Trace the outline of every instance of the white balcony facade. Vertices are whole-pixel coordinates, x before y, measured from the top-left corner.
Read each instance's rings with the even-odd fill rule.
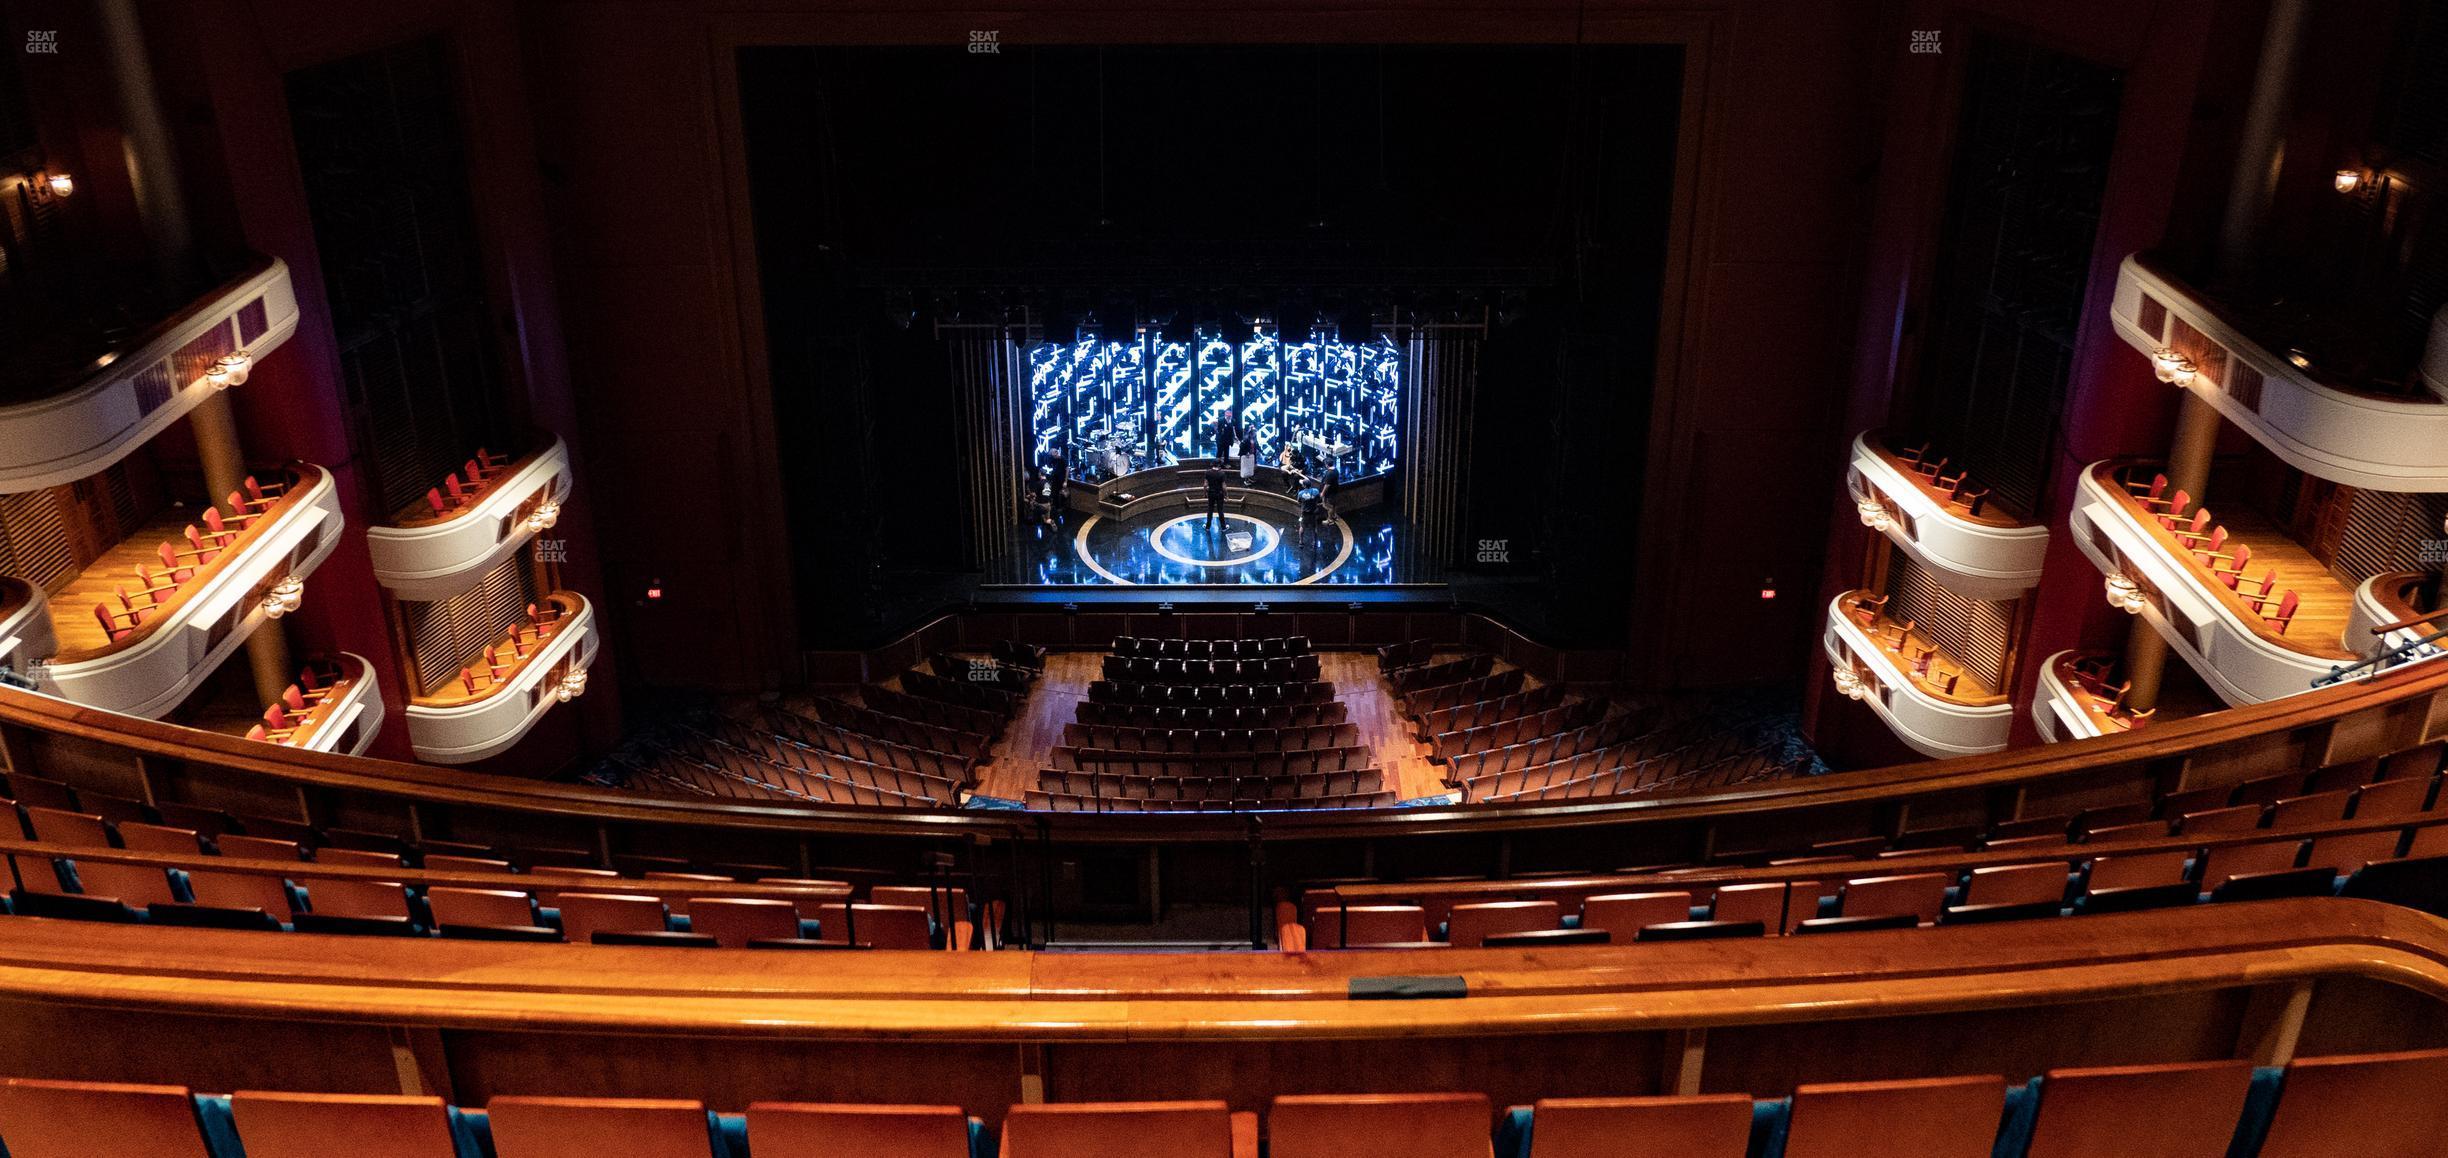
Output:
[[[27,678],[58,651],[58,641],[44,593],[25,581],[12,577],[0,577],[0,667]]]
[[[182,702],[270,616],[265,606],[270,588],[286,577],[306,578],[336,548],[343,526],[338,494],[329,472],[303,463],[295,467],[296,481],[272,511],[209,565],[153,618],[108,646],[61,653],[40,670],[39,690],[82,704],[130,715],[158,718]]]
[[[1857,592],[1842,594],[1829,605],[1823,645],[1838,674],[1839,688],[1871,708],[1908,747],[1935,758],[1995,752],[2007,746],[2013,706],[2001,697],[1981,703],[1939,695],[1910,678],[1896,655],[1864,632],[1847,611],[1847,603]]]
[[[1848,490],[1865,523],[1884,534],[1900,551],[1947,576],[1949,586],[1966,596],[1994,600],[2013,600],[2038,583],[2046,557],[2049,532],[2045,525],[2025,525],[1993,515],[1974,517],[1944,501],[1910,474],[1911,468],[1884,444],[1878,431],[1867,431],[1855,438],[1847,478]]]
[[[2367,658],[2402,650],[2405,654],[2388,665],[2393,668],[2404,663],[2435,659],[2448,654],[2448,641],[2436,641],[2431,638],[2448,629],[2448,615],[2420,623],[2410,623],[2419,617],[2403,594],[2420,581],[2421,575],[2400,572],[2378,575],[2358,586],[2344,643]],[[2375,632],[2375,628],[2406,624],[2385,632]]]
[[[489,485],[476,503],[429,517],[422,516],[368,529],[367,536],[376,579],[399,599],[421,602],[442,601],[460,593],[515,552],[525,542],[548,529],[572,491],[574,481],[565,444],[556,438],[544,449],[515,461],[507,468],[509,476]]]
[[[2155,519],[2148,517],[2113,475],[2115,463],[2096,463],[2083,473],[2068,521],[2079,548],[2105,576],[2128,579],[2136,590],[2136,610],[2228,705],[2241,706],[2303,693],[2354,659],[2335,639],[2287,638],[2273,632],[2230,592],[2202,574]]]
[[[463,764],[503,753],[523,738],[552,707],[580,693],[601,643],[590,603],[572,592],[556,592],[549,597],[563,612],[551,637],[520,664],[516,672],[471,697],[440,696],[410,700],[406,712],[410,741],[417,759],[432,763]]]
[[[317,706],[310,716],[311,729],[291,741],[291,746],[310,751],[360,755],[370,746],[384,721],[384,707],[376,675],[367,660],[352,653],[341,653],[338,657],[343,679],[327,702]]]
[[[2317,477],[2361,488],[2401,492],[2448,492],[2448,398],[2427,393],[2404,397],[2386,396],[2326,384],[2236,328],[2198,291],[2157,267],[2142,254],[2124,260],[2110,314],[2118,334],[2147,356],[2171,349],[2190,358],[2190,388],[2286,463]]]
[[[0,407],[0,493],[18,493],[75,482],[111,466],[180,419],[219,389],[206,373],[221,356],[241,349],[257,361],[284,343],[295,331],[299,312],[285,262],[266,259],[251,272],[223,286],[142,336],[136,344],[93,365],[78,382],[53,396]]]

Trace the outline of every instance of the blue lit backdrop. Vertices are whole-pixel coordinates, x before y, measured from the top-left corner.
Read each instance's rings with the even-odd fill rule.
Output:
[[[1042,342],[1029,349],[1032,462],[1062,453],[1075,477],[1106,478],[1117,451],[1135,471],[1212,454],[1214,421],[1228,411],[1256,436],[1261,461],[1274,465],[1284,441],[1305,432],[1350,448],[1337,466],[1346,481],[1382,474],[1397,464],[1396,428],[1403,373],[1401,351],[1388,339],[1353,344],[1329,337],[1295,344],[1265,333],[1236,344],[1215,333],[1200,333],[1187,342],[1150,335],[1134,342]]]

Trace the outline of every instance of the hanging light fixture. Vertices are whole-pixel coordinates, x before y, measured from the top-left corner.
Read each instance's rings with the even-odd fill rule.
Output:
[[[293,574],[285,576],[269,589],[259,604],[260,608],[267,619],[278,619],[302,607],[303,580]]]
[[[2107,577],[2104,584],[2107,602],[2112,607],[2130,614],[2138,614],[2148,603],[2147,597],[2136,580],[2120,571]]]

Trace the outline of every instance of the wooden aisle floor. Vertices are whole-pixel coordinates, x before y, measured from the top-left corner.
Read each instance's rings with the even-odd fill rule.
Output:
[[[981,770],[977,792],[990,797],[1020,801],[1035,784],[1037,770],[1050,766],[1052,749],[1063,742],[1064,725],[1077,721],[1077,704],[1085,698],[1089,684],[1101,676],[1104,652],[1060,652],[1048,655],[1046,671],[1037,682],[1023,712],[1010,723],[992,751],[992,762]],[[1426,747],[1412,739],[1397,702],[1378,673],[1375,656],[1367,652],[1320,652],[1321,677],[1335,683],[1338,697],[1347,702],[1349,718],[1359,726],[1360,740],[1376,749],[1379,765],[1401,801],[1449,792],[1441,782],[1441,768],[1426,759]]]

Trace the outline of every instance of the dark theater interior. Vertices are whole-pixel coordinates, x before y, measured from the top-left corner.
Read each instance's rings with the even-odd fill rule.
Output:
[[[2448,1158],[2448,0],[1356,0],[0,0],[0,1158]]]

